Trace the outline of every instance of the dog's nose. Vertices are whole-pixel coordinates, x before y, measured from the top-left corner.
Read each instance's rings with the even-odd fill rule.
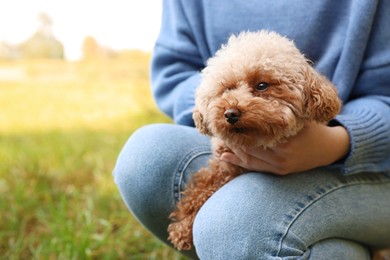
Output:
[[[238,109],[234,109],[230,108],[231,109],[227,109],[224,113],[225,119],[226,117],[227,122],[233,125],[234,124],[238,121],[241,114],[239,110]]]

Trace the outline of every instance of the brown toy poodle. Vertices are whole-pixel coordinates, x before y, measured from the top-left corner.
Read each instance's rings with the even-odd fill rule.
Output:
[[[325,123],[332,119],[340,110],[341,104],[335,88],[329,80],[314,70],[310,63],[296,47],[292,41],[273,32],[261,31],[257,32],[246,32],[230,37],[227,44],[223,46],[208,62],[206,67],[202,72],[202,81],[196,92],[196,103],[193,115],[196,126],[200,132],[211,137],[213,146],[213,155],[209,162],[208,167],[200,170],[191,177],[174,212],[170,216],[172,223],[168,226],[169,239],[178,250],[189,250],[192,246],[192,226],[197,212],[209,197],[222,186],[237,176],[246,172],[247,170],[219,160],[220,155],[226,151],[230,151],[229,147],[238,146],[262,147],[267,148],[283,142],[289,137],[296,135],[304,126],[309,121]]]

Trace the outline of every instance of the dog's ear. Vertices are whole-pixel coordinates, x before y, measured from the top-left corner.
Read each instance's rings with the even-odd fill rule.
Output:
[[[200,133],[211,136],[211,132],[209,130],[202,114],[199,110],[195,109],[193,112],[193,117],[195,124],[196,128],[198,129]]]
[[[337,90],[333,84],[324,76],[316,72],[313,68],[308,66],[305,74],[307,81],[307,86],[305,86],[305,97],[306,115],[308,119],[313,120],[319,122],[327,122],[334,118],[340,111],[341,107],[341,102],[338,96]]]

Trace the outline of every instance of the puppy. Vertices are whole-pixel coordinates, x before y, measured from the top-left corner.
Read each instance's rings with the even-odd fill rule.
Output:
[[[189,250],[192,246],[192,227],[194,219],[199,209],[212,194],[222,186],[237,176],[244,173],[246,169],[220,161],[220,155],[234,146],[259,147],[268,148],[284,142],[290,137],[296,135],[308,122],[313,121],[324,123],[329,121],[339,112],[341,105],[336,89],[328,79],[318,73],[311,67],[310,63],[296,47],[292,41],[274,32],[261,31],[257,32],[245,32],[235,36],[231,36],[226,44],[208,62],[206,67],[202,72],[202,79],[196,93],[193,117],[196,126],[201,133],[211,137],[213,148],[213,154],[207,167],[200,170],[192,176],[183,193],[183,197],[178,203],[175,210],[170,216],[172,223],[168,226],[169,239],[178,250]]]

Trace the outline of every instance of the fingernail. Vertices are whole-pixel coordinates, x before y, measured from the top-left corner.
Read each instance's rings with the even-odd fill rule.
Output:
[[[220,160],[225,161],[225,162],[229,160],[227,159],[225,154],[223,154],[220,156]]]

